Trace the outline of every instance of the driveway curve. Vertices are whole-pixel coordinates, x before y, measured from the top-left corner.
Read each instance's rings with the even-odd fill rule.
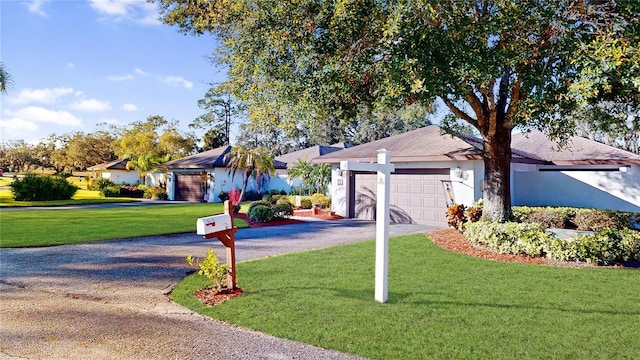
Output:
[[[279,338],[216,321],[192,312],[170,301],[166,295],[190,270],[184,259],[187,254],[203,256],[208,248],[214,248],[224,262],[224,247],[217,241],[206,240],[194,233],[125,239],[41,248],[0,249],[0,359],[190,359],[194,358],[217,359],[354,359],[358,357]],[[239,230],[236,239],[236,255],[238,261],[375,239],[375,222],[340,219],[336,221],[310,221],[300,224]],[[422,225],[395,224],[390,226],[390,235],[422,233],[433,229]]]

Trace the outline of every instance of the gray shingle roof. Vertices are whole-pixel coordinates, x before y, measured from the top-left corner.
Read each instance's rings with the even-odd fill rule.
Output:
[[[167,162],[161,165],[161,167],[169,169],[206,169],[218,167],[225,167],[226,163],[224,158],[227,153],[231,150],[231,146],[224,146],[209,150],[203,152]]]
[[[340,143],[329,146],[322,146],[318,145],[281,155],[276,157],[275,160],[285,163],[286,167],[290,167],[294,164],[299,160],[304,159],[310,161],[320,156],[328,154],[349,147],[349,145],[345,143]]]
[[[126,164],[131,160],[128,158],[124,159],[119,159],[95,165],[87,168],[87,170],[95,171],[116,170],[126,170]]]
[[[515,134],[512,137],[512,148],[531,153],[551,163],[558,165],[594,165],[598,164],[609,165],[640,164],[640,156],[627,151],[603,144],[583,137],[573,136],[569,138],[566,147],[559,148],[557,144],[540,131],[530,131],[532,132]]]

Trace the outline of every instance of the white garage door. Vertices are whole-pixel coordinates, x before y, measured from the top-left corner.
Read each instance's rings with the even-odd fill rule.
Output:
[[[447,208],[441,180],[449,180],[449,169],[420,169],[405,173],[396,173],[391,175],[390,188],[390,217],[392,223],[414,223],[435,226],[447,226],[446,213]],[[374,220],[375,216],[377,184],[375,174],[352,173],[352,198],[350,202],[350,217]]]

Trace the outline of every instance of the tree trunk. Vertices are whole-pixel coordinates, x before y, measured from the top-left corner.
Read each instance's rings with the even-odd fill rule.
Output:
[[[500,221],[507,221],[511,219],[510,167],[511,163],[511,128],[498,126],[493,134],[483,134],[483,140],[484,150],[483,155],[485,174],[484,173],[483,196],[483,215],[487,217],[491,220]]]

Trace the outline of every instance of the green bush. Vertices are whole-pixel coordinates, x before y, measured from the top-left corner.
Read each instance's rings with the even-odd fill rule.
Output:
[[[39,176],[33,173],[28,173],[21,179],[18,178],[9,185],[13,192],[14,199],[17,201],[40,201],[67,200],[72,198],[79,188],[69,183],[64,177],[58,176]]]
[[[301,202],[300,207],[303,209],[311,209],[313,205],[311,199],[308,197],[303,197],[301,200]]]
[[[626,261],[638,261],[640,258],[640,232],[627,229],[618,230],[611,228],[604,228],[592,235],[579,235],[573,239],[559,239],[557,238],[545,245],[545,249],[548,258],[565,261],[582,261],[596,265],[612,265],[622,263]]]
[[[207,257],[200,261],[196,258],[193,258],[190,254],[186,259],[187,263],[191,266],[198,268],[198,274],[205,276],[206,278],[210,280],[217,290],[221,290],[224,285],[224,281],[227,277],[228,271],[228,266],[219,262],[216,254],[213,249],[207,249]]]
[[[268,202],[260,200],[261,201],[255,201],[250,204],[248,210],[247,209],[247,214],[249,214],[252,210],[255,207],[259,205],[270,207],[272,206],[270,202]]]
[[[504,223],[484,221],[479,221],[474,223],[469,222],[465,224],[465,228],[464,235],[470,242],[481,245],[490,247],[500,253],[506,253],[526,255],[533,257],[542,256],[544,244],[549,241],[551,235],[545,232],[542,225],[534,223],[518,223],[510,222]]]
[[[117,185],[111,180],[107,178],[100,177],[95,180],[96,181],[91,181],[88,186],[88,190],[99,191],[108,187],[112,187]]]
[[[544,232],[544,226],[539,223],[504,223],[481,221],[474,223],[466,223],[464,234],[468,241],[477,244],[490,247],[500,253],[507,253],[531,256],[545,256],[550,259],[565,261],[574,261],[585,262],[596,265],[613,265],[629,261],[631,262],[640,261],[640,232],[629,229],[621,229],[605,228],[601,229],[594,234],[584,235],[579,235],[574,238],[559,238],[552,234]]]
[[[271,206],[264,205],[262,204],[258,204],[249,209],[248,214],[249,218],[254,221],[261,222],[267,222],[272,220],[275,216],[274,212]]]
[[[329,208],[331,205],[331,198],[327,196],[324,194],[318,193],[316,193],[312,195],[311,194],[310,199],[313,205],[317,205],[323,208]]]
[[[104,197],[119,197],[120,195],[120,186],[116,185],[112,186],[110,186],[102,189],[100,192]]]
[[[276,217],[285,217],[293,215],[293,208],[291,204],[287,201],[285,200],[284,202],[280,202],[273,206],[272,209]]]

